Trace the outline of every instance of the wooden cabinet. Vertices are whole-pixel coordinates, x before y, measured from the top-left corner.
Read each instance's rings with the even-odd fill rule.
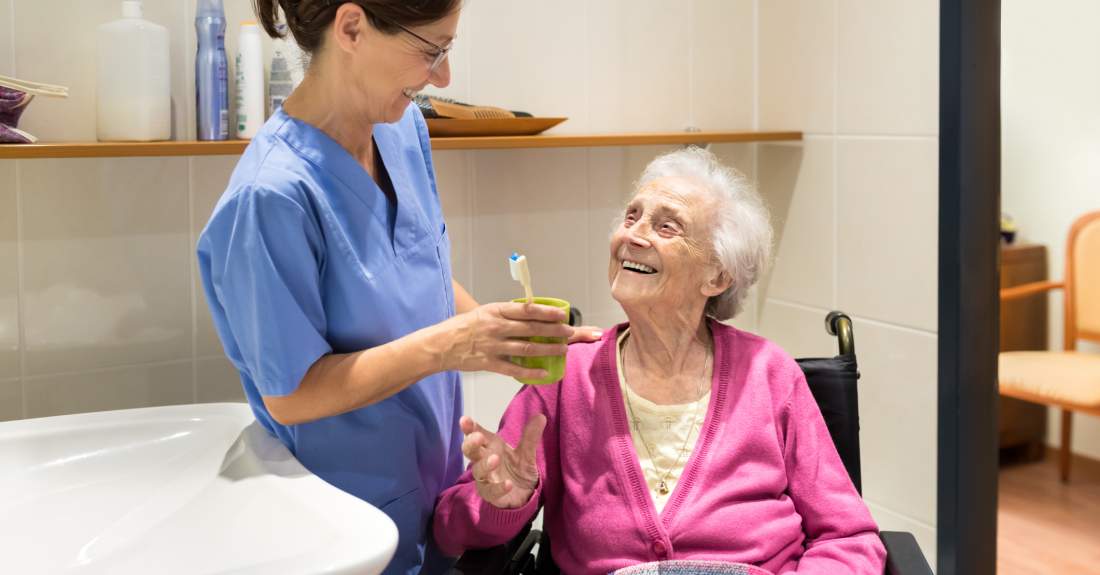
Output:
[[[1044,293],[1032,297],[1001,303],[1000,320],[1000,349],[1004,351],[1048,349],[1048,295]],[[1022,447],[1028,459],[1041,457],[1045,443],[1047,407],[1001,396],[1000,400],[999,442],[1001,448]],[[1000,287],[1004,288],[1047,279],[1047,255],[1045,245],[1002,245]]]

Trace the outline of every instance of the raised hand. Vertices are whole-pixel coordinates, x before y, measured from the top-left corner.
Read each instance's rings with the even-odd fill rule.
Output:
[[[467,415],[460,418],[460,427],[465,436],[462,446],[463,452],[472,464],[472,472],[479,495],[487,502],[499,508],[520,508],[529,501],[539,481],[536,453],[546,422],[545,416],[540,414],[533,417],[526,423],[519,444],[513,448],[498,435],[483,428]]]

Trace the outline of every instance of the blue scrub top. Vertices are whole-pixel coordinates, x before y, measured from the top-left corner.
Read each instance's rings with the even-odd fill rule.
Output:
[[[398,123],[374,125],[373,136],[398,200],[395,207],[356,159],[321,131],[280,111],[272,116],[245,151],[198,242],[198,262],[213,321],[228,356],[239,371],[246,396],[258,420],[290,449],[305,467],[328,482],[379,507],[396,522],[400,536],[396,555],[384,573],[442,573],[448,563],[429,541],[429,520],[438,494],[457,480],[463,464],[458,419],[463,408],[458,373],[437,373],[380,402],[348,413],[300,425],[282,426],[269,415],[261,397],[292,394],[311,365],[324,354],[354,352],[383,344],[454,316],[449,239],[440,208],[426,125],[418,108],[412,104]]]

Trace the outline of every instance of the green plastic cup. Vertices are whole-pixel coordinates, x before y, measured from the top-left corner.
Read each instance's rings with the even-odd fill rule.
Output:
[[[565,371],[566,355],[559,356],[538,356],[534,357],[512,356],[511,361],[516,364],[525,367],[535,369],[544,369],[548,372],[546,377],[539,379],[515,378],[520,382],[529,385],[543,385],[556,383],[562,379]],[[569,314],[570,305],[568,301],[555,298],[541,297],[534,297],[532,303],[556,307],[565,311],[566,320],[561,323],[567,323]],[[536,336],[524,339],[537,343],[565,343],[565,338],[544,337]],[[518,303],[527,303],[527,298],[519,298],[511,301]]]

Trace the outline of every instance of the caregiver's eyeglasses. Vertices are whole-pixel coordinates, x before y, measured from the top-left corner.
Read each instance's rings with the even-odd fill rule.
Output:
[[[382,18],[375,14],[370,15],[389,24],[414,37],[422,42],[431,46],[435,50],[431,52],[425,51],[425,56],[432,59],[428,70],[430,74],[436,70],[447,57],[454,44],[453,38],[446,46],[441,46],[423,37],[409,29],[399,24],[388,19]],[[327,0],[323,8],[326,9],[340,6],[349,0]],[[365,7],[359,6],[365,10]]]
[[[429,66],[429,74],[435,71],[447,57],[454,45],[453,39],[445,46],[441,46],[423,37],[409,29],[397,23],[389,22],[394,26],[434,48],[435,52],[425,52],[425,55],[433,59]]]

